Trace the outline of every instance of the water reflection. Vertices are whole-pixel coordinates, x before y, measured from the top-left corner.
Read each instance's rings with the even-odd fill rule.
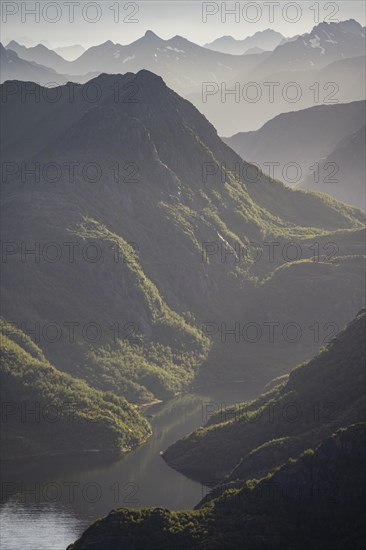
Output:
[[[51,540],[53,550],[64,549],[81,534],[85,527],[97,518],[106,514],[113,508],[159,506],[175,510],[194,507],[207,491],[200,484],[185,477],[168,467],[162,459],[160,453],[176,440],[205,423],[204,411],[208,402],[213,401],[219,406],[223,403],[230,404],[253,398],[258,393],[258,387],[237,384],[229,386],[212,388],[180,396],[165,403],[156,404],[146,409],[145,413],[153,428],[153,435],[147,443],[118,460],[112,461],[97,455],[89,455],[70,457],[55,457],[44,460],[30,460],[2,464],[2,501],[1,518],[3,550],[16,550],[20,548],[49,550]]]
[[[48,550],[52,547],[53,550],[65,550],[67,542],[78,539],[83,523],[76,518],[72,510],[62,509],[62,506],[20,504],[16,501],[8,501],[2,508],[0,518],[1,540],[1,546],[2,550],[19,550],[22,548],[29,550]]]

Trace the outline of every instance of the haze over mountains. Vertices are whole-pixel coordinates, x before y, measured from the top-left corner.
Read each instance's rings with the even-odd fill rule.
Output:
[[[227,81],[212,80],[212,85],[205,88],[207,92],[205,97],[198,93],[187,96],[216,127],[222,135],[231,135],[236,132],[256,130],[276,115],[291,110],[298,110],[321,104],[341,103],[365,99],[365,29],[355,20],[336,23],[321,23],[313,28],[311,32],[299,37],[295,40],[278,46],[270,55],[264,53],[251,71],[244,70]]]
[[[356,20],[349,20],[336,23],[328,23],[322,22],[317,25],[308,33],[303,34],[292,41],[278,46],[273,52],[270,58],[259,65],[253,73],[259,75],[264,73],[287,70],[318,69],[339,59],[356,57],[365,54],[365,27],[362,27]]]
[[[85,50],[77,44],[56,48],[26,40],[25,46],[13,40],[0,49],[2,67],[1,100],[1,271],[0,364],[2,409],[1,462],[6,470],[1,512],[7,548],[66,549],[71,550],[222,550],[345,550],[365,547],[366,531],[360,509],[366,493],[365,384],[365,130],[365,29],[353,19],[330,24],[275,26],[310,32],[288,38],[270,28],[238,40],[226,35],[202,47],[179,35],[172,18],[172,38],[164,40],[151,31],[127,46],[108,40]],[[48,501],[49,484],[79,490],[75,500]],[[37,35],[59,43],[63,22],[52,36],[37,25]],[[101,20],[96,37],[112,38],[116,33]],[[85,489],[103,487],[101,499],[87,501]],[[84,22],[72,39],[84,44]],[[119,491],[132,487],[134,494],[124,498]],[[42,494],[29,490],[35,480]],[[231,34],[240,27],[228,25]]]
[[[361,311],[332,344],[311,361],[293,370],[288,381],[279,384],[253,402],[237,404],[226,409],[224,403],[208,424],[169,448],[163,455],[169,463],[208,485],[206,498],[192,511],[171,512],[162,508],[135,510],[118,509],[91,525],[68,550],[91,550],[98,545],[108,550],[128,545],[131,549],[150,548],[208,549],[224,547],[235,549],[245,546],[253,550],[327,548],[356,548],[366,536],[360,511],[365,494],[364,462],[366,455],[364,394],[365,374],[365,350],[364,345],[365,311]],[[209,491],[213,479],[220,483]]]
[[[320,178],[309,174],[299,186],[300,188],[324,192],[343,202],[354,205],[362,209],[366,209],[365,192],[365,134],[366,130],[365,125],[355,132],[340,140],[335,147],[325,158],[319,159],[316,168],[319,173],[334,174],[327,177]]]
[[[320,346],[307,328],[315,322],[341,327],[363,304],[363,217],[360,211],[324,197],[291,189],[264,176],[253,182],[249,165],[221,141],[212,125],[189,103],[166,86],[161,78],[145,70],[135,75],[101,75],[93,81],[101,90],[99,102],[85,102],[85,85],[76,87],[71,103],[68,85],[59,89],[60,101],[50,103],[41,89],[24,101],[21,87],[12,84],[2,122],[8,133],[2,144],[2,157],[7,170],[2,186],[4,241],[16,244],[6,251],[2,280],[2,310],[5,320],[25,330],[38,322],[41,327],[55,322],[59,327],[72,320],[81,328],[92,319],[103,328],[101,343],[87,343],[78,329],[73,343],[65,342],[65,334],[55,342],[42,338],[36,343],[53,367],[83,380],[98,391],[109,391],[136,404],[171,395],[192,383],[199,370],[202,380],[258,376],[282,374],[297,360],[305,359]],[[232,326],[238,319],[242,328],[255,321],[264,330],[267,320],[284,326],[296,311],[296,322],[306,333],[294,344],[279,336],[274,343],[265,339],[256,347],[244,338],[239,344],[230,337],[223,342],[219,331],[206,327]],[[283,252],[271,260],[256,261],[238,251],[251,248],[250,242],[276,241],[284,248],[289,239],[302,249],[300,261],[285,258]],[[40,255],[39,261],[21,248],[45,247],[51,240],[62,254],[55,263]],[[99,246],[102,258],[97,268],[78,253],[91,242]],[[96,182],[80,169],[95,162],[101,171]],[[75,242],[76,259],[71,263],[64,247],[69,241]],[[313,241],[320,243],[320,257],[314,262]],[[331,255],[325,246],[330,240],[338,245]],[[122,332],[117,339],[111,327],[118,322]],[[45,303],[42,298],[45,288],[54,288]],[[67,167],[71,162],[76,166],[72,181]],[[115,262],[115,248],[119,247],[123,261]],[[218,167],[225,164],[224,181]],[[4,83],[1,92],[6,94],[9,83]],[[322,340],[329,333],[322,327]],[[39,179],[31,170],[41,170]],[[209,245],[206,259],[204,243]],[[49,174],[40,167],[50,167]],[[302,307],[312,302],[312,309]],[[267,309],[270,294],[272,307]],[[120,172],[116,178],[116,161]]]
[[[67,61],[55,52],[42,45],[28,48],[11,41],[7,48],[16,52],[21,59],[54,69],[61,75],[50,80],[56,83],[69,80],[86,83],[92,74],[104,72],[135,72],[142,69],[147,69],[163,77],[167,84],[194,103],[222,135],[229,135],[239,131],[255,130],[275,115],[290,109],[299,110],[319,103],[348,102],[363,99],[365,95],[364,78],[365,30],[355,19],[336,23],[320,23],[308,33],[276,46],[273,51],[240,55],[218,52],[195,44],[178,35],[165,41],[149,30],[145,36],[128,45],[115,44],[110,41],[90,48],[74,61]],[[29,66],[24,67],[18,63],[16,68],[6,65],[2,79],[13,78],[24,80],[23,71],[30,70]],[[47,84],[48,75],[40,68],[38,83]],[[268,30],[253,36],[273,36],[273,32]],[[268,86],[271,82],[275,83],[271,92]],[[288,88],[288,84],[294,82],[296,86]],[[247,88],[248,82],[253,84]]]
[[[235,39],[231,36],[224,36],[213,41],[213,42],[205,44],[205,47],[212,50],[235,55],[241,55],[248,52],[248,50],[256,48],[265,51],[272,51],[280,44],[288,40],[281,34],[271,29],[267,29],[263,31],[259,31],[252,35],[240,40]]]
[[[85,81],[96,73],[80,76],[75,75],[69,76],[59,73],[55,70],[39,63],[32,61],[27,61],[22,58],[14,51],[6,48],[0,43],[0,54],[1,74],[2,82],[9,80],[30,81],[42,84],[48,87],[52,87],[56,85],[60,85],[72,80],[79,81]],[[44,45],[35,47],[44,52]],[[46,49],[48,52],[57,56],[57,54]]]
[[[65,78],[54,70],[36,63],[27,61],[19,57],[16,52],[4,48],[2,44],[0,44],[0,53],[1,73],[2,81],[11,80],[19,80],[39,82],[43,84],[50,83],[62,84],[65,80]]]
[[[233,409],[224,407],[210,416],[207,425],[174,444],[164,454],[164,458],[174,467],[182,470],[190,476],[200,480],[226,484],[238,480],[258,479],[282,465],[286,457],[290,456],[294,458],[310,448],[314,448],[337,429],[364,420],[365,350],[363,343],[365,327],[365,311],[360,311],[355,320],[316,356],[312,360],[293,369],[285,381],[279,380],[277,385],[251,403],[237,403]],[[298,413],[293,415],[297,420],[292,422],[280,412],[291,408],[295,403]],[[314,416],[314,403],[322,403],[315,421]],[[271,404],[277,406],[271,410]]]
[[[241,57],[214,52],[193,43],[180,36],[176,36],[168,40],[163,40],[150,30],[143,37],[128,45],[115,44],[110,41],[90,48],[74,61],[68,62],[50,50],[41,45],[34,48],[27,48],[12,42],[7,47],[17,52],[19,56],[40,64],[44,64],[47,56],[49,65],[62,72],[73,75],[79,75],[97,71],[111,73],[122,72],[135,72],[142,69],[148,69],[162,76],[164,80],[180,93],[193,91],[201,88],[202,79],[213,79],[216,72],[223,80],[243,69],[250,69],[257,63],[258,59],[257,55]]]
[[[85,52],[85,48],[80,45],[72,45],[70,46],[65,46],[54,48],[54,51],[65,59],[69,61],[72,61],[76,59]]]
[[[364,185],[364,166],[363,141],[365,118],[365,101],[331,105],[321,105],[300,111],[283,113],[268,122],[257,131],[237,134],[223,140],[241,156],[250,161],[258,163],[263,171],[291,186],[324,192],[340,200],[361,208],[365,208]],[[287,171],[286,166],[296,162],[297,166],[289,170],[286,178]]]

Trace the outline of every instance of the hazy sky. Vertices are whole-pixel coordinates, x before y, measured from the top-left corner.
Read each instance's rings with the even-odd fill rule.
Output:
[[[365,4],[362,0],[358,1],[322,2],[307,1],[289,2],[287,0],[247,2],[202,2],[198,0],[175,1],[167,0],[126,1],[106,0],[95,2],[84,0],[75,1],[67,0],[30,2],[26,1],[2,1],[2,41],[6,44],[12,39],[32,45],[43,42],[53,47],[75,44],[80,44],[87,47],[110,40],[123,44],[127,44],[140,37],[149,29],[166,39],[178,34],[183,36],[196,43],[203,44],[223,35],[231,35],[237,38],[242,38],[269,27],[279,31],[286,36],[291,36],[309,31],[318,22],[353,18],[365,25]],[[235,15],[229,13],[233,8],[237,10]]]

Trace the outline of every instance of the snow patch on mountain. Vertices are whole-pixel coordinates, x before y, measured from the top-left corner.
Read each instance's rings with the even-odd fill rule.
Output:
[[[318,48],[321,50],[321,54],[323,54],[325,53],[325,49],[320,45],[320,39],[318,35],[315,35],[315,38],[310,39],[309,41],[312,48]]]
[[[136,56],[134,55],[131,56],[127,57],[123,60],[122,64],[123,63],[125,63],[131,60],[135,59]]]
[[[181,50],[177,48],[169,46],[166,47],[168,48],[166,49],[171,50],[178,53],[187,53],[183,50]]]

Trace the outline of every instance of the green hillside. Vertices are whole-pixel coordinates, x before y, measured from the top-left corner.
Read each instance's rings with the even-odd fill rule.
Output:
[[[294,369],[288,379],[251,403],[239,403],[228,409],[224,408],[209,420],[208,424],[168,448],[163,455],[168,464],[189,476],[204,482],[244,479],[262,475],[278,467],[291,456],[295,457],[302,452],[319,444],[322,439],[339,427],[363,420],[365,416],[364,392],[365,384],[365,349],[363,343],[366,313],[362,311],[345,329],[312,360]]]
[[[365,458],[365,423],[360,423],[339,430],[324,440],[316,449],[309,449],[296,459],[287,461],[280,469],[262,479],[249,481],[239,490],[228,491],[199,510],[172,512],[161,508],[136,510],[122,509],[112,510],[109,515],[90,526],[78,541],[69,546],[67,550],[91,550],[95,548],[106,550],[139,550],[143,548],[169,550],[213,550],[247,548],[254,550],[269,550],[280,548],[286,550],[305,550],[309,548],[345,550],[349,548],[361,549],[366,540],[366,533],[361,510],[365,494],[365,477],[363,465]]]
[[[294,369],[288,378],[251,403],[245,403],[234,409],[222,411],[211,418],[207,426],[176,443],[165,452],[164,457],[172,465],[187,474],[200,479],[207,487],[207,496],[192,510],[173,512],[162,508],[133,510],[125,508],[111,511],[108,516],[94,522],[68,550],[91,550],[98,547],[104,550],[140,549],[189,550],[202,548],[206,550],[248,548],[252,550],[305,550],[309,548],[345,550],[349,548],[361,549],[366,541],[366,534],[361,505],[366,495],[364,464],[366,453],[364,396],[365,378],[365,352],[363,344],[366,314],[363,309],[338,337],[309,362]],[[223,422],[222,413],[230,415],[231,419]],[[210,491],[208,482],[216,483]]]
[[[61,372],[48,362],[39,348],[23,333],[13,326],[1,321],[1,385],[2,419],[1,439],[2,443],[2,458],[24,457],[34,455],[82,452],[88,450],[112,453],[119,453],[129,450],[147,439],[151,433],[150,425],[138,413],[137,409],[122,398],[112,393],[94,390],[83,381]]]
[[[49,102],[43,88],[35,86],[40,98],[31,95],[23,102],[21,87],[9,97],[2,121],[3,127],[2,155],[7,167],[1,186],[3,239],[1,296],[3,318],[31,336],[46,358],[58,370],[85,382],[89,387],[138,404],[169,398],[197,383],[255,377],[264,383],[315,354],[328,332],[323,327],[330,322],[341,328],[364,304],[363,279],[364,215],[358,210],[318,194],[293,190],[260,174],[254,182],[249,165],[221,141],[214,127],[189,103],[166,86],[161,78],[145,70],[137,74],[101,75],[87,84],[74,86],[74,100],[69,102],[68,85],[59,88],[60,101]],[[223,343],[219,330],[214,336],[206,333],[207,322],[230,327],[237,321],[241,324],[296,321],[305,332],[298,342],[270,341],[264,337],[256,344],[228,340]],[[274,242],[278,243],[273,261],[264,256],[258,261],[242,252],[256,243]],[[301,248],[301,258],[291,261],[282,254],[290,242]],[[101,92],[98,102],[85,101],[87,86],[96,86]],[[323,336],[317,341],[307,327],[320,324]],[[126,88],[136,90],[136,101],[126,101]],[[332,255],[327,248],[329,241],[337,244]],[[217,252],[205,256],[207,243]],[[314,247],[320,247],[314,262]]]

